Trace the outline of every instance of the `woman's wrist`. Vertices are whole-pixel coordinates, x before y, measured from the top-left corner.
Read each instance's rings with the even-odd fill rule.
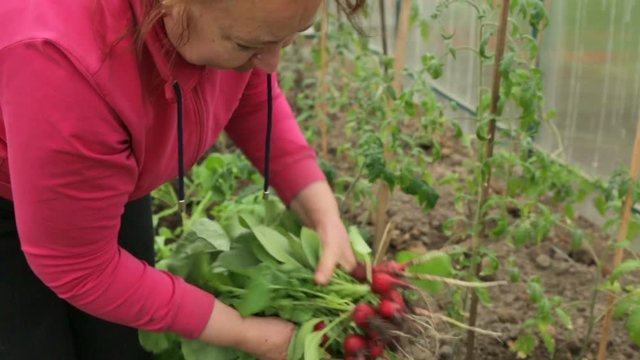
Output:
[[[198,340],[207,343],[220,346],[240,349],[245,345],[247,329],[247,319],[241,316],[239,312],[231,307],[217,300],[206,326]]]
[[[277,360],[286,359],[289,346],[295,330],[295,324],[278,318],[270,317],[259,317],[255,316],[243,317],[236,310],[221,302],[217,302],[211,315],[207,325],[198,340],[209,344],[236,349],[255,356],[264,360]]]
[[[316,232],[341,223],[338,206],[333,193],[327,182],[317,182],[311,184],[302,190],[292,201],[290,207],[301,219],[307,226],[313,228]]]

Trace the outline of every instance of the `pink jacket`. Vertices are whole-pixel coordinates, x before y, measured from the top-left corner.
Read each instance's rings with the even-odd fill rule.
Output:
[[[214,305],[214,297],[171,274],[157,270],[118,247],[117,236],[124,204],[145,194],[177,176],[176,101],[171,84],[176,80],[182,88],[184,110],[184,160],[187,170],[209,149],[223,129],[259,169],[263,169],[264,146],[266,126],[266,74],[259,70],[243,73],[192,66],[177,56],[172,66],[169,54],[161,50],[166,39],[162,25],[157,26],[146,40],[142,55],[138,59],[131,30],[142,20],[142,0],[1,0],[0,5],[0,197],[13,199],[23,251],[34,272],[63,299],[91,314],[115,322],[143,329],[173,331],[190,338],[197,337],[204,328]],[[305,141],[285,97],[274,83],[274,120],[272,151],[271,182],[281,198],[287,203],[306,185],[325,178],[316,163],[315,153]]]

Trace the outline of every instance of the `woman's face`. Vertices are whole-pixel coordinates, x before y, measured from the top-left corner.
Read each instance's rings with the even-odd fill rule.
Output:
[[[183,8],[179,5],[171,8],[163,19],[170,40],[184,59],[193,64],[242,71],[246,71],[256,67],[269,72],[275,71],[279,60],[280,50],[290,44],[294,35],[309,28],[312,24],[322,0],[190,0]],[[182,13],[186,15],[188,27],[188,36],[185,41],[181,41],[182,30],[184,26]]]

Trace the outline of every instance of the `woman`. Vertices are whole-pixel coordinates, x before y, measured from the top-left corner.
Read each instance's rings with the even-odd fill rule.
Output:
[[[233,309],[176,276],[153,268],[153,239],[149,192],[192,166],[224,130],[261,172],[266,170],[280,198],[322,236],[323,254],[315,278],[320,285],[328,282],[336,265],[349,270],[356,264],[333,195],[316,163],[314,151],[305,141],[284,96],[271,76],[278,64],[280,50],[291,42],[293,35],[311,26],[321,0],[180,0],[159,2],[155,0],[3,0],[0,4],[0,359],[146,359],[150,356],[138,346],[137,329],[168,331],[209,343],[241,349],[263,359],[285,359],[294,325],[277,318],[242,317]],[[272,146],[265,141],[268,107],[272,110]],[[365,0],[340,2],[340,6],[353,14]]]

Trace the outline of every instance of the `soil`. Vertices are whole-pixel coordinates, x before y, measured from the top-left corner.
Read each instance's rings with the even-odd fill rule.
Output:
[[[573,322],[573,332],[559,326],[556,329],[556,357],[549,354],[541,342],[530,359],[595,359],[599,340],[601,323],[596,323],[586,353],[580,357],[589,322],[591,301],[597,269],[593,258],[588,251],[571,252],[570,236],[556,230],[540,245],[527,247],[516,251],[508,241],[495,242],[487,245],[496,252],[501,264],[506,264],[507,258],[514,257],[523,275],[527,277],[537,276],[541,278],[546,296],[560,296]],[[435,209],[426,214],[412,197],[397,191],[393,194],[388,213],[394,226],[391,236],[389,254],[406,249],[420,252],[447,248],[455,245],[466,246],[469,240],[464,238],[451,239],[442,232],[445,221],[458,214],[454,207],[454,194],[452,188],[438,188],[440,199]],[[511,283],[506,286],[493,288],[489,291],[492,304],[487,306],[481,305],[476,326],[503,334],[498,338],[476,335],[475,360],[518,359],[509,349],[509,343],[516,340],[520,331],[520,324],[535,315],[535,309],[529,299],[525,283]],[[429,169],[436,179],[452,172],[464,174],[463,161],[470,158],[461,145],[452,138],[445,140],[442,146],[442,160]],[[621,321],[614,321],[614,327],[610,337],[608,355],[608,360],[640,359],[640,348],[632,344]],[[465,332],[459,332],[457,341],[441,342],[437,356],[414,350],[415,359],[465,359]],[[338,173],[354,172],[346,158],[337,158],[335,154],[338,145],[346,141],[341,133],[339,124],[334,124],[331,136],[329,162],[337,167]],[[593,246],[597,253],[606,246],[608,237],[594,224],[583,218],[578,218],[579,226],[594,239]],[[370,204],[358,204],[355,211],[346,214],[349,220],[366,229],[373,231],[368,209]],[[604,315],[605,293],[599,293],[594,311],[597,316]],[[446,292],[435,300],[439,308],[444,311],[450,298]],[[509,274],[503,269],[498,272],[493,280],[509,280]],[[640,276],[632,280],[640,282]]]

